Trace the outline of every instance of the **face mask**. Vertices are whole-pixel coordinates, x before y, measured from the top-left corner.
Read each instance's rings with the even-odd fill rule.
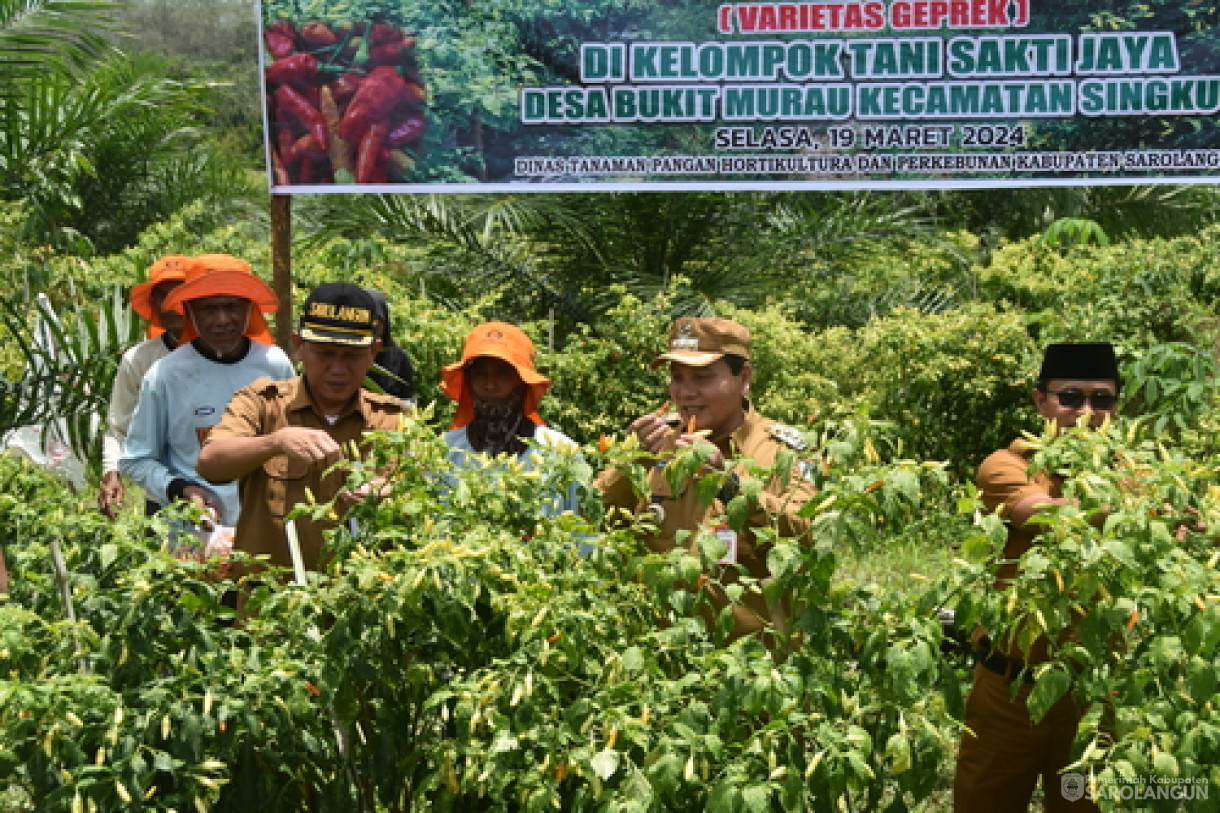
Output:
[[[474,418],[468,430],[472,445],[478,451],[494,456],[505,453],[516,456],[524,451],[526,447],[521,437],[532,437],[533,423],[524,417],[520,398],[513,399],[506,403],[498,404],[489,403],[474,397]]]

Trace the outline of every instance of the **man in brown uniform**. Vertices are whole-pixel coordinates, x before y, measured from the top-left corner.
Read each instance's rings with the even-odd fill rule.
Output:
[[[1015,643],[994,642],[980,629],[974,635],[977,659],[958,758],[954,787],[954,808],[959,813],[1025,811],[1040,775],[1047,811],[1096,811],[1077,775],[1060,773],[1071,760],[1070,752],[1081,712],[1069,696],[1063,697],[1037,725],[1031,721],[1026,701],[1032,687],[1030,670],[1025,670],[1024,655]],[[1094,428],[1114,414],[1121,385],[1114,351],[1109,343],[1052,344],[1047,347],[1033,398],[1039,413],[1061,429],[1074,427],[1083,415]],[[1018,559],[1035,544],[1039,527],[1028,520],[1049,505],[1065,504],[1059,478],[1043,473],[1032,475],[1027,471],[1035,450],[1019,440],[989,456],[979,468],[977,479],[987,509],[999,510],[1008,524],[1008,537],[997,579],[1000,587],[1017,574]],[[1048,659],[1046,638],[1036,640],[1027,658],[1030,666]],[[1023,681],[1013,699],[1012,680]]]
[[[723,318],[682,318],[671,327],[667,351],[652,361],[653,368],[668,361],[670,372],[669,395],[678,412],[667,416],[648,412],[629,425],[643,448],[656,457],[648,479],[649,495],[636,495],[627,474],[615,467],[602,472],[595,482],[607,505],[638,513],[651,509],[656,515],[658,529],[643,540],[652,552],[672,551],[679,531],[703,531],[717,534],[728,547],[723,563],[740,567],[753,578],[768,581],[767,548],[757,542],[752,529],[776,526],[784,538],[806,537],[811,521],[797,515],[816,489],[796,465],[785,485],[778,476],[770,477],[750,509],[745,529],[740,534],[718,521],[748,475],[744,464],[737,463],[714,500],[701,503],[692,477],[675,494],[666,479],[665,467],[676,451],[700,442],[713,445],[706,467],[721,472],[734,461],[748,458],[764,466],[773,466],[782,449],[802,450],[806,445],[799,431],[766,418],[755,412],[747,397],[753,376],[750,333],[744,326]],[[787,634],[785,607],[769,605],[760,594],[747,591],[741,604],[734,607],[733,638],[757,632],[770,622],[779,636]],[[738,580],[734,567],[726,567],[721,579],[726,585]],[[692,533],[687,544],[692,554],[698,555],[699,533]],[[711,593],[717,611],[728,603],[721,591]]]
[[[198,459],[197,472],[214,483],[240,479],[241,512],[235,535],[235,549],[252,554],[268,554],[273,565],[292,566],[283,519],[294,506],[306,500],[306,488],[321,502],[334,498],[346,479],[342,471],[323,472],[343,458],[351,441],[359,441],[367,431],[396,429],[405,406],[400,399],[366,391],[360,387],[379,349],[374,303],[365,290],[351,283],[326,283],[315,289],[307,298],[293,342],[302,368],[302,376],[284,381],[258,380],[234,394],[220,423],[214,427]],[[325,529],[331,525],[303,518],[296,521],[303,562],[307,569],[317,569]]]

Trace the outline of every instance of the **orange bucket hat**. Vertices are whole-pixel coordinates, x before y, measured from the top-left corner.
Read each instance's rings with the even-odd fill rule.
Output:
[[[183,255],[166,255],[155,261],[150,267],[148,273],[148,280],[133,287],[130,294],[131,305],[134,311],[148,322],[147,334],[150,339],[165,332],[164,326],[160,324],[158,315],[153,309],[151,300],[154,289],[160,284],[170,282],[183,282],[186,278],[186,268],[191,261],[190,257]]]
[[[459,406],[450,428],[457,429],[470,423],[474,416],[474,400],[466,379],[466,368],[471,361],[480,357],[498,358],[511,365],[526,386],[522,411],[535,424],[546,425],[537,412],[539,403],[551,385],[551,380],[537,372],[534,363],[535,348],[529,337],[515,325],[503,322],[488,322],[475,327],[466,337],[461,360],[442,369],[442,391]]]
[[[233,296],[250,300],[255,307],[251,309],[245,335],[254,340],[270,345],[275,343],[263,314],[277,312],[279,305],[278,297],[268,284],[253,274],[247,262],[229,254],[205,254],[193,258],[186,268],[186,281],[168,296],[163,307],[185,315],[185,302],[211,296]],[[192,320],[187,318],[181,341],[184,345],[199,336]]]

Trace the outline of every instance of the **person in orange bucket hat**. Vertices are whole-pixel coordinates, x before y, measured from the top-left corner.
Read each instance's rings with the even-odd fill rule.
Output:
[[[184,302],[211,297],[234,297],[248,300],[254,307],[248,309],[246,327],[241,333],[247,337],[265,344],[275,344],[263,314],[277,312],[279,305],[278,297],[268,284],[253,274],[248,263],[232,255],[215,253],[201,255],[192,259],[185,269],[185,280],[182,286],[166,299],[165,309],[187,317],[182,336],[183,343],[192,341],[200,336],[198,327],[186,312]]]
[[[457,466],[474,466],[477,454],[492,457],[507,455],[518,459],[528,471],[537,463],[529,453],[531,446],[542,456],[577,449],[575,442],[563,433],[548,427],[538,413],[539,404],[551,385],[551,380],[538,372],[534,363],[535,350],[532,341],[521,329],[509,323],[492,321],[478,325],[467,335],[460,360],[442,369],[442,391],[457,404],[457,410],[445,440],[450,449],[449,459]],[[579,501],[578,484],[574,482],[542,511],[549,514],[578,510]]]
[[[285,352],[273,344],[263,314],[277,310],[279,301],[271,287],[252,273],[247,262],[227,254],[210,254],[194,257],[185,269],[185,281],[166,298],[165,308],[185,316],[181,345],[151,368],[144,380],[120,464],[122,473],[142,486],[151,498],[163,505],[178,499],[190,500],[211,513],[219,525],[235,526],[241,509],[236,484],[211,485],[195,471],[198,454],[212,427],[219,421],[233,393],[263,376],[279,381],[295,377],[295,369]]]
[[[123,482],[119,470],[119,461],[137,401],[142,378],[154,363],[177,347],[183,328],[183,318],[180,314],[164,310],[164,302],[170,293],[185,281],[187,267],[192,258],[182,255],[167,255],[155,261],[149,268],[147,281],[132,287],[130,299],[133,310],[147,322],[147,340],[126,350],[121,359],[112,388],[108,407],[106,432],[103,438],[103,476],[97,499],[99,509],[108,517],[115,518],[122,507],[125,495]],[[148,515],[158,508],[156,502],[146,501],[145,510]]]
[[[148,280],[133,287],[130,294],[132,309],[148,323],[146,331],[148,337],[152,338],[168,332],[181,335],[181,315],[163,310],[165,298],[185,280],[187,269],[192,261],[191,257],[183,255],[166,255],[155,261],[149,268]]]

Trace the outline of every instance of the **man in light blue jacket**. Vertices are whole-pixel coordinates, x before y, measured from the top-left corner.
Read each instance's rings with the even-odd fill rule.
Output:
[[[267,284],[252,274],[246,262],[222,253],[195,257],[187,267],[185,282],[171,293],[163,306],[186,317],[181,345],[156,363],[144,377],[119,466],[124,475],[140,485],[150,498],[165,505],[175,500],[191,500],[208,512],[219,525],[235,526],[240,510],[236,484],[211,485],[195,472],[196,461],[203,442],[222,415],[233,393],[263,376],[276,380],[292,378],[296,374],[288,356],[273,343],[263,315],[278,309],[278,298]]]

